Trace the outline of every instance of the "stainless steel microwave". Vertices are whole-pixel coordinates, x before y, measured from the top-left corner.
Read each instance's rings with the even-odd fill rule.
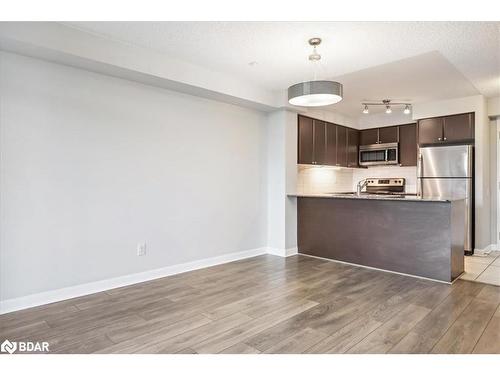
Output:
[[[398,143],[383,143],[381,144],[376,144],[360,146],[359,149],[359,164],[362,166],[385,165],[395,165],[399,164],[399,148]]]

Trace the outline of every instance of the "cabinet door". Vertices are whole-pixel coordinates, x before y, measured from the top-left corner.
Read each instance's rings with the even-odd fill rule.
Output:
[[[338,166],[347,167],[347,128],[346,128],[342,126],[337,126],[337,161],[336,165]]]
[[[347,151],[347,167],[357,168],[359,166],[358,162],[359,152],[358,145],[359,147],[359,131],[354,129],[347,129],[347,138],[348,142]]]
[[[326,123],[323,121],[313,120],[313,164],[324,165],[326,158]]]
[[[337,165],[337,125],[330,123],[326,123],[326,156],[325,165],[329,165],[333,166]]]
[[[367,145],[374,144],[378,143],[378,129],[368,129],[364,130],[360,130],[360,145]]]
[[[385,127],[379,128],[379,142],[382,143],[393,143],[398,142],[398,127],[396,126],[391,126],[389,127]]]
[[[444,117],[444,135],[443,141],[448,142],[465,142],[470,141],[474,139],[474,122],[472,113],[463,114]]]
[[[416,124],[400,125],[399,128],[399,140],[400,162],[401,166],[417,166],[417,137]]]
[[[301,116],[298,116],[298,164],[313,164],[313,119]]]
[[[419,120],[418,125],[418,140],[419,144],[431,144],[442,143],[443,137],[443,118],[431,118],[429,119]]]

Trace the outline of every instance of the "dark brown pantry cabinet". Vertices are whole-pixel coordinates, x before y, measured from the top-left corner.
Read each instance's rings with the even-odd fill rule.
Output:
[[[422,145],[428,144],[467,143],[473,142],[474,138],[474,113],[467,113],[465,114],[461,114],[424,119],[418,120],[418,143]]]

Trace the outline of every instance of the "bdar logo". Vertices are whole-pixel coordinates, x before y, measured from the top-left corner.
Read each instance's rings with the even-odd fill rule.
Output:
[[[1,345],[0,347],[0,351],[3,352],[7,352],[11,354],[12,354],[16,351],[17,347],[17,343],[15,342],[10,342],[9,340],[5,340]]]

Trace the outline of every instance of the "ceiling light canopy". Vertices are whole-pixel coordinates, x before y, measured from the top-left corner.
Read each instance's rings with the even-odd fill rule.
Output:
[[[288,88],[288,99],[289,103],[296,106],[315,107],[330,105],[340,102],[343,97],[343,86],[339,82],[324,80],[316,80],[316,76],[314,80],[298,83],[293,85]],[[321,59],[321,55],[317,53],[316,48],[321,42],[321,38],[310,38],[309,43],[313,48],[313,53],[309,57],[309,61],[316,63]]]
[[[364,102],[362,103],[363,107],[362,113],[367,114],[369,113],[369,106],[385,106],[385,112],[386,114],[390,114],[394,111],[392,110],[394,106],[404,106],[403,114],[408,115],[411,113],[411,103],[405,102],[393,102],[389,99],[382,99],[384,100],[376,101],[378,100],[368,102]]]

